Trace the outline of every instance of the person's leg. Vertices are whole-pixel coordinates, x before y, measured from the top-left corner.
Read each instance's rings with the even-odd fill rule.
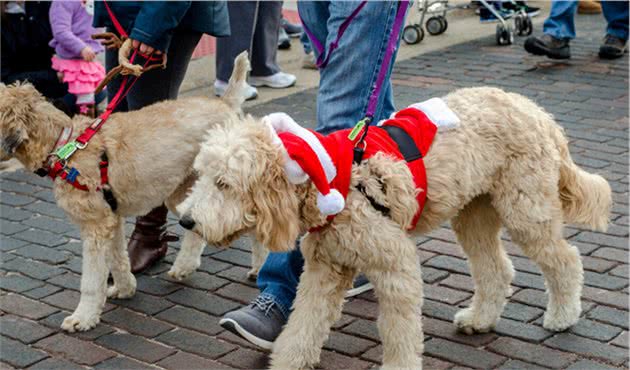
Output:
[[[578,0],[564,1],[553,0],[549,17],[545,20],[543,28],[543,35],[539,36],[531,36],[527,38],[524,44],[525,51],[535,55],[543,55],[553,59],[566,59],[570,58],[570,40],[576,37],[575,30],[574,17],[578,4]]]
[[[602,1],[601,4],[604,15],[608,23],[604,43],[600,46],[599,57],[606,59],[613,59],[621,57],[625,53],[627,44],[628,37],[629,3],[626,1]]]
[[[216,38],[216,79],[224,82],[228,81],[233,69],[234,60],[238,54],[245,50],[250,50],[250,59],[254,59],[251,52],[252,46],[252,40],[254,32],[258,6],[256,1],[228,1],[228,7],[230,22],[231,35],[227,37]],[[277,30],[274,32],[277,38]]]
[[[575,13],[578,5],[578,1],[566,1],[554,0],[552,3],[549,16],[544,22],[543,29],[544,34],[550,35],[557,39],[574,39],[576,35],[574,20]]]
[[[616,37],[625,41],[627,41],[629,32],[629,3],[626,1],[602,1],[601,4],[604,16],[608,23],[606,33]]]
[[[262,294],[273,296],[275,300],[280,306],[283,313],[287,318],[296,295],[296,289],[299,281],[299,277],[303,270],[304,260],[300,250],[298,249],[287,253],[270,253],[262,267],[258,275],[257,284]]]
[[[253,34],[251,65],[252,69],[251,76],[270,76],[280,71],[277,61],[278,32],[280,25],[282,6],[282,1],[260,1],[258,7],[254,35]]]
[[[126,98],[129,110],[136,110],[148,105],[164,100],[176,99],[182,82],[186,73],[191,56],[201,36],[198,32],[183,30],[176,30],[173,36],[170,48],[168,52],[168,63],[165,69],[156,69],[145,74],[139,78]],[[166,207],[162,205],[154,209],[146,215],[136,219],[136,226],[130,238],[128,249],[132,272],[139,272],[149,267],[165,255],[168,247],[167,242],[175,240],[174,236],[167,233],[165,225],[168,211]],[[115,94],[118,88],[108,88],[108,94]],[[137,62],[143,62],[143,58],[139,58]]]
[[[312,49],[310,41],[306,32],[303,32],[301,36],[300,37],[300,41],[303,47],[304,53],[307,54],[311,53],[312,51]]]
[[[277,64],[278,32],[281,27],[280,23],[282,14],[282,1],[261,1],[259,3],[256,23],[252,47],[252,69],[249,83],[254,86],[265,86],[275,88],[285,88],[294,85],[296,81],[296,76],[282,72]]]
[[[327,65],[320,72],[320,85],[317,102],[317,130],[325,134],[340,129],[351,127],[365,116],[369,98],[383,62],[389,37],[391,33],[398,6],[398,2],[368,2],[348,27],[339,42],[339,47],[331,54]],[[328,6],[329,17],[326,23],[326,32],[321,29],[317,14],[322,13],[321,4],[307,3],[298,6],[302,19],[313,35],[328,47],[336,38],[340,26],[357,7],[360,2],[331,2]],[[379,95],[377,107],[374,117],[375,121],[388,117],[394,110],[393,97],[389,80],[391,72],[392,61],[382,89]]]

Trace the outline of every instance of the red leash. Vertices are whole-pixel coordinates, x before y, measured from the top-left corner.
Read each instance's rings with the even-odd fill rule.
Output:
[[[74,167],[68,168],[67,163],[69,159],[77,150],[81,150],[85,148],[93,137],[99,131],[116,108],[123,100],[137,81],[140,76],[132,76],[126,75],[121,82],[120,86],[116,94],[108,104],[104,112],[73,141],[68,142],[69,135],[65,129],[60,136],[56,143],[52,153],[47,158],[42,168],[38,169],[35,173],[41,176],[48,176],[53,180],[60,177],[77,189],[84,191],[89,191],[88,187],[80,183],[77,178],[80,173]],[[99,164],[101,180],[101,184],[95,190],[102,191],[106,200],[115,211],[116,207],[116,199],[114,198],[109,185],[108,172],[108,159],[104,152]],[[103,1],[114,26],[121,37],[128,38],[128,35],[111,10],[107,1]],[[144,57],[146,61],[143,66],[144,71],[151,62],[160,61],[160,58],[155,58],[152,54],[148,55],[144,55],[135,50],[129,61],[133,63],[135,57],[139,54]],[[52,157],[58,158],[54,162],[50,163]]]

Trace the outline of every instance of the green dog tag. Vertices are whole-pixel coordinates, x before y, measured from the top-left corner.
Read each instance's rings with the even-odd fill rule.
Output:
[[[76,141],[72,141],[59,148],[55,153],[55,154],[59,159],[64,160],[68,159],[77,149],[77,143]]]
[[[365,126],[366,123],[364,118],[355,125],[349,134],[348,137],[351,141],[355,140],[357,136],[362,130]]]

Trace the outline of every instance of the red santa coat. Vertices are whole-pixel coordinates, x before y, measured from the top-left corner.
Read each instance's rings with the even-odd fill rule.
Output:
[[[428,152],[437,131],[437,127],[423,111],[413,108],[406,108],[396,113],[393,118],[388,119],[378,126],[371,126],[365,139],[363,161],[368,159],[377,153],[386,153],[397,160],[405,161],[398,144],[383,127],[392,126],[400,128],[412,139],[421,155],[419,158],[406,162],[412,175],[416,188],[420,190],[417,195],[418,211],[409,227],[411,230],[417,224],[426,201],[427,187],[426,170],[422,159]],[[351,130],[347,129],[335,132],[326,136],[309,130],[323,146],[330,157],[336,169],[336,174],[329,184],[331,189],[336,189],[345,199],[349,191],[354,149],[361,135],[357,135],[356,140],[350,140],[348,136]],[[290,158],[300,163],[316,157],[305,140],[301,137],[289,132],[279,132],[278,136],[284,145]],[[323,172],[315,176],[309,171],[310,178],[325,179]],[[331,215],[329,221],[335,216]]]

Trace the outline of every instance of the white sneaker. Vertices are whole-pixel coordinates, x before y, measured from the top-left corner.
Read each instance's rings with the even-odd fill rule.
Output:
[[[220,97],[223,96],[227,88],[228,84],[229,83],[219,80],[215,80],[214,85],[215,95]],[[247,85],[246,92],[246,100],[250,100],[255,99],[258,95],[257,89],[256,88],[249,85]]]
[[[277,73],[270,76],[258,77],[250,76],[249,81],[250,84],[257,87],[264,86],[275,88],[286,88],[290,87],[294,85],[296,81],[296,76],[294,75],[282,72]]]

